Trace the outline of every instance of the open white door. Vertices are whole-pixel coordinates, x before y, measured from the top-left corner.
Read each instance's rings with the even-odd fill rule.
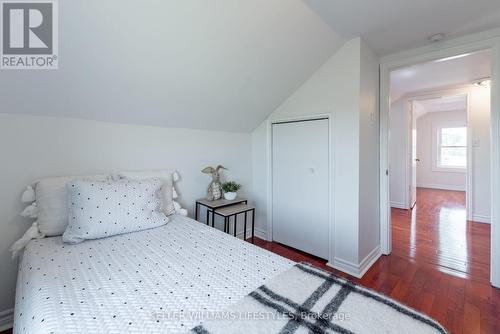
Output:
[[[325,259],[329,257],[329,121],[324,119],[272,124],[272,130],[272,202],[273,240],[278,242]]]

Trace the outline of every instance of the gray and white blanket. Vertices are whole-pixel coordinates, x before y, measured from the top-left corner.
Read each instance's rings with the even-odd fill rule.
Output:
[[[432,319],[385,296],[306,263],[300,263],[251,293],[228,310],[203,321],[202,324],[192,329],[192,333],[204,334],[213,333],[396,333],[420,334],[433,333],[447,333],[446,329]]]

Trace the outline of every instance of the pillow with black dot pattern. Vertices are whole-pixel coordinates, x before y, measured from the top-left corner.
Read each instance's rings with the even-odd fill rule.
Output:
[[[78,180],[67,183],[69,211],[68,225],[62,237],[64,242],[71,243],[78,243],[86,240],[106,237],[148,229],[164,225],[168,222],[168,218],[161,210],[161,191],[162,183],[158,178],[148,180],[130,180],[108,181],[103,182]]]
[[[162,210],[167,216],[175,214],[175,210],[173,202],[173,173],[176,171],[168,170],[160,170],[156,171],[150,171],[128,172],[120,172],[119,175],[122,178],[132,180],[143,180],[152,179],[156,178],[162,181],[162,189],[161,193],[162,197]]]

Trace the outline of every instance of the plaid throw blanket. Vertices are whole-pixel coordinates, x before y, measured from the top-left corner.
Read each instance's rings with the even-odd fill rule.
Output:
[[[192,329],[191,333],[205,334],[212,333],[330,333],[413,333],[417,334],[434,333],[448,333],[441,325],[432,319],[385,296],[306,263],[299,263],[289,270],[277,276],[267,284],[262,286],[231,307],[231,309],[204,320],[202,324]]]

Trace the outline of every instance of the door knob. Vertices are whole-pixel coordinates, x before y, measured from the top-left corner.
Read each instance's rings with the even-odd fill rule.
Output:
[[[416,162],[420,162],[420,159],[416,158],[415,160]]]

